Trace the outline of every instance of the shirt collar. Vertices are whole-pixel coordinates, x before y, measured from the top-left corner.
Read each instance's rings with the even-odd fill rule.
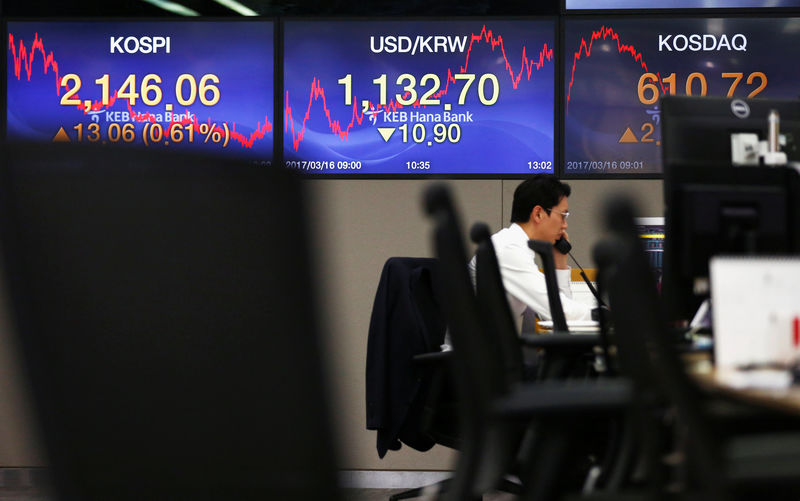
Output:
[[[520,225],[516,223],[512,223],[510,227],[509,226],[510,231],[512,231],[516,237],[523,238],[527,241],[531,239],[529,237],[527,234],[524,230]]]

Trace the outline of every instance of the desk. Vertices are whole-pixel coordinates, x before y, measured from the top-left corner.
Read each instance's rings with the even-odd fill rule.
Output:
[[[710,355],[706,354],[705,364],[700,354],[692,354],[683,358],[689,363],[689,372],[698,383],[702,389],[713,395],[720,396],[784,413],[800,415],[800,385],[793,385],[786,388],[744,388],[735,386],[729,383],[730,377],[724,373],[718,373],[710,366]]]
[[[592,308],[597,308],[597,300],[586,283],[582,281],[572,281],[570,285],[572,293],[572,299],[576,301],[587,305]]]

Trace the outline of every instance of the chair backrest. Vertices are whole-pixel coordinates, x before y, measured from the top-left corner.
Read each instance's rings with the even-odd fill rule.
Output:
[[[518,438],[511,428],[490,419],[490,411],[494,401],[509,390],[496,341],[487,329],[488,324],[477,305],[474,289],[470,279],[460,222],[447,186],[439,183],[429,186],[424,195],[425,208],[434,221],[433,241],[436,255],[439,259],[441,276],[447,292],[445,299],[445,311],[454,352],[453,368],[460,409],[462,446],[458,459],[455,476],[446,493],[446,500],[461,501],[491,490],[506,472],[518,445]]]
[[[4,145],[0,154],[2,247],[15,323],[31,383],[34,401],[57,497],[70,500],[147,499],[338,499],[326,398],[323,392],[302,183],[288,171],[197,156],[169,155],[130,149],[86,148],[56,144],[31,146]]]
[[[619,197],[610,202],[605,211],[605,219],[613,237],[598,245],[595,252],[604,289],[608,292],[621,370],[637,384],[652,387],[643,389],[659,395],[664,395],[675,404],[682,420],[691,434],[690,445],[701,475],[711,485],[722,485],[719,479],[721,459],[721,451],[702,408],[704,400],[702,393],[686,372],[673,340],[668,334],[655,280],[643,247],[637,237],[634,220],[635,209],[630,201]]]
[[[503,360],[507,381],[509,385],[519,382],[522,378],[523,357],[520,341],[508,301],[488,225],[479,221],[473,225],[470,231],[470,238],[477,246],[475,257],[476,261],[476,281],[475,286],[478,306],[482,315],[486,318],[489,327],[494,335]]]
[[[398,440],[418,450],[429,450],[435,443],[422,424],[421,419],[433,377],[412,362],[413,356],[441,350],[446,325],[438,288],[438,262],[435,258],[391,257],[384,264],[372,309],[367,346],[366,371],[366,394],[367,428],[377,430],[377,447],[379,456],[383,457],[389,449],[399,447]]]
[[[542,265],[547,289],[550,312],[553,322],[553,327],[555,331],[567,332],[568,328],[559,293],[559,289],[555,269],[555,264],[553,256],[553,244],[549,242],[534,240],[528,242],[529,247],[537,253],[542,261]]]

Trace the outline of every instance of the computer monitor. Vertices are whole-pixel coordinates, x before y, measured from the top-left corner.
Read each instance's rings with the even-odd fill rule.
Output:
[[[663,217],[639,217],[635,219],[636,231],[641,243],[647,255],[650,267],[660,288],[663,269],[663,252],[665,231]]]
[[[734,142],[746,139],[745,134],[755,134],[761,142],[769,139],[769,113],[775,111],[779,120],[778,130],[781,144],[780,150],[786,154],[788,162],[800,162],[800,100],[770,99],[750,99],[678,96],[667,96],[661,99],[662,115],[661,123],[663,164],[665,177],[669,168],[676,166],[717,166],[728,167],[736,163],[745,163],[743,158],[736,162],[732,152],[735,147]],[[760,163],[757,155],[750,157],[750,164],[756,165]]]
[[[798,188],[800,177],[793,167],[702,167],[670,166],[665,174],[666,234],[664,253],[663,290],[671,320],[690,319],[701,303],[708,296],[709,260],[714,255],[788,254],[800,250],[798,239]]]
[[[800,139],[800,101],[753,99],[698,98],[670,96],[662,99],[662,125],[665,215],[665,239],[663,261],[663,292],[671,320],[690,320],[704,298],[708,297],[709,259],[715,255],[787,254],[800,251],[800,173],[791,165],[800,155],[794,138]],[[789,164],[781,166],[734,166],[731,152],[736,146],[731,136],[746,133],[756,134],[762,142],[769,138],[769,115],[774,110],[780,118],[781,150],[787,153]]]

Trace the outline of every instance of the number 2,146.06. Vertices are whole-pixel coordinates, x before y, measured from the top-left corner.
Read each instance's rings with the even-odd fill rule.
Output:
[[[219,78],[213,74],[206,74],[201,77],[199,83],[192,74],[182,74],[177,78],[175,86],[175,97],[178,103],[183,106],[192,106],[198,98],[204,106],[215,106],[220,101]],[[138,88],[136,84],[136,74],[129,74],[120,87],[112,93],[115,98],[127,99],[130,105],[135,105],[139,98],[146,106],[155,106],[161,102],[163,95],[161,87],[162,79],[158,74],[148,74],[143,77]],[[67,92],[61,97],[60,104],[67,106],[80,106],[91,103],[91,101],[82,101],[76,96],[82,85],[81,79],[77,74],[65,74],[61,79],[61,86],[67,88]],[[103,106],[109,105],[111,97],[110,74],[105,74],[95,80],[95,84],[100,86],[102,97],[101,102]]]

